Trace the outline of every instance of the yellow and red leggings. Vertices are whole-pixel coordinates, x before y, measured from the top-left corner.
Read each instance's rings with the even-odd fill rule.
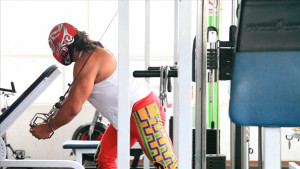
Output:
[[[153,92],[145,98],[135,103],[130,120],[130,148],[138,141],[144,152],[147,156],[152,162],[154,166],[158,169],[177,169],[177,160],[174,153],[172,143],[169,138],[164,128],[165,120],[166,115],[164,111],[160,109],[160,102],[157,96]],[[107,129],[101,141],[101,145],[99,145],[95,154],[95,159],[98,169],[117,169],[117,165],[116,161],[117,157],[117,130],[110,124]]]

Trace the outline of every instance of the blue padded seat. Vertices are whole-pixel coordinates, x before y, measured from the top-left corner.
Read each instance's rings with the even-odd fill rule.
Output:
[[[249,126],[299,126],[300,124],[300,51],[282,52],[275,51],[277,52],[241,52],[236,54],[234,65],[234,69],[231,87],[230,108],[230,117],[232,121],[239,124]]]
[[[300,0],[242,0],[241,4],[236,42],[236,54],[234,59],[234,63],[230,97],[229,114],[232,121],[238,124],[248,126],[283,127],[293,127],[300,126]]]

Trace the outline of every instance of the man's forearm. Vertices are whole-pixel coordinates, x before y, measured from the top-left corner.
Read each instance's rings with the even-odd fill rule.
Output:
[[[50,124],[51,124],[54,130],[56,130],[62,126],[68,123],[73,120],[76,115],[81,111],[79,109],[78,111],[78,106],[73,103],[67,102],[65,102],[59,110],[55,113],[54,117],[50,120]]]

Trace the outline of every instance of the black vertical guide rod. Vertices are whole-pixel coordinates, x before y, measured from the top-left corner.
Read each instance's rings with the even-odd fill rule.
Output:
[[[262,128],[260,125],[258,128],[258,169],[263,169],[263,165],[262,150]]]

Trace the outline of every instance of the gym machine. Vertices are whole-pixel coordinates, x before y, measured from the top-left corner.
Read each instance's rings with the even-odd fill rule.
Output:
[[[231,91],[229,112],[231,120],[235,123],[242,126],[256,126],[263,127],[262,141],[264,166],[265,169],[281,169],[280,138],[280,127],[298,127],[300,115],[299,112],[299,103],[296,101],[299,96],[299,87],[296,85],[300,83],[297,75],[299,72],[299,30],[298,28],[300,15],[299,10],[300,6],[299,1],[294,0],[288,1],[270,0],[242,0],[238,16],[239,21],[237,28],[236,44],[231,87]]]
[[[0,167],[41,167],[64,168],[68,168],[83,169],[83,166],[76,162],[67,160],[10,160],[6,159],[6,145],[2,138],[1,138],[7,130],[14,122],[34,101],[55,79],[61,73],[54,64],[47,69],[33,82],[31,86],[29,86],[27,90],[26,89],[17,100],[1,114],[0,119]]]

